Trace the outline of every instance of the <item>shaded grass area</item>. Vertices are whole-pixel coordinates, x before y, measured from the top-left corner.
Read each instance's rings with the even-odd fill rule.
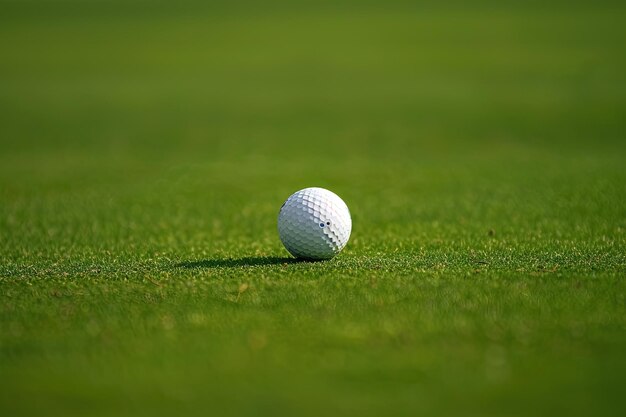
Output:
[[[180,10],[161,4],[147,11],[138,3],[126,10],[119,3],[97,2],[91,5],[30,8],[10,3],[0,21],[0,415],[321,415],[623,415],[626,336],[626,145],[626,75],[624,10],[615,2],[566,8],[485,4],[475,8],[398,5],[297,6],[282,4],[259,8],[206,7],[192,2]],[[350,206],[355,230],[345,251],[331,262],[301,262],[291,259],[278,240],[275,221],[279,207],[290,193],[310,185],[336,191]]]

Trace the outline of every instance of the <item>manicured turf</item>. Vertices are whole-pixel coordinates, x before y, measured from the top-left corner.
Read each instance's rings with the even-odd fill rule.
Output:
[[[626,357],[626,13],[621,5],[477,6],[349,5],[207,7],[192,2],[180,9],[159,5],[96,2],[92,4],[4,4],[0,13],[0,416],[339,415],[377,416],[454,415],[625,415]],[[280,205],[293,191],[309,186],[327,187],[343,197],[353,212],[353,235],[345,251],[331,262],[310,263],[293,261],[277,239],[276,218]]]

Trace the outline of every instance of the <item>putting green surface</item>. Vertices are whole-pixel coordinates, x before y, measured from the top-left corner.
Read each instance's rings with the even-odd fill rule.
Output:
[[[360,4],[207,6],[189,2],[177,9],[160,3],[4,3],[0,15],[0,416],[268,415],[451,416],[626,415],[626,342],[626,8],[616,3],[518,6],[433,6]],[[282,247],[275,228],[278,209],[291,192],[310,186],[330,188],[345,200],[353,215],[353,235],[344,252],[329,262],[295,262]]]

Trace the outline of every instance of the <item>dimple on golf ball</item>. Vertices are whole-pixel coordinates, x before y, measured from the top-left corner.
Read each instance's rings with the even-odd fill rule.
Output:
[[[287,250],[294,256],[298,258],[317,260],[332,258],[342,250],[347,243],[351,233],[352,223],[349,209],[343,200],[331,191],[321,188],[313,187],[298,191],[290,196],[281,207],[278,218],[278,230],[280,239]]]

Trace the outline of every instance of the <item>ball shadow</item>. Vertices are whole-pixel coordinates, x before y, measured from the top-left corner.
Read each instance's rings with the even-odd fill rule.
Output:
[[[186,261],[176,264],[174,267],[191,269],[210,268],[224,268],[245,267],[279,265],[312,262],[310,261],[286,257],[242,257],[244,258],[211,259],[207,259],[195,261]]]

